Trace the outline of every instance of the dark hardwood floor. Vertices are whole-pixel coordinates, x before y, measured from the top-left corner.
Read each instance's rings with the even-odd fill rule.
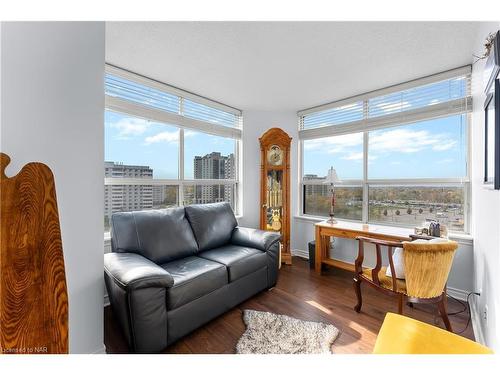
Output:
[[[371,353],[379,330],[386,312],[397,312],[397,300],[379,293],[366,285],[362,286],[363,300],[362,312],[358,314],[353,310],[355,296],[352,284],[352,273],[335,268],[328,268],[321,277],[308,267],[308,261],[294,256],[292,266],[282,266],[277,286],[269,291],[262,292],[190,334],[167,349],[164,353],[234,353],[236,344],[245,329],[241,314],[243,309],[252,309],[288,315],[296,318],[333,324],[341,331],[332,348],[333,353]],[[107,306],[104,313],[105,343],[108,353],[129,353],[127,344],[114,319],[111,308]],[[438,316],[436,309],[433,305],[415,305],[414,309],[405,305],[405,315],[444,328],[442,321]],[[462,314],[450,316],[454,331],[459,332],[463,330],[467,322],[468,314]],[[460,311],[463,307],[457,302],[449,298],[448,308],[449,312]],[[470,324],[462,336],[473,339],[472,328]]]

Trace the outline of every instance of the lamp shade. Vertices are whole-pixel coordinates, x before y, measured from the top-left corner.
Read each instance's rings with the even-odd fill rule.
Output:
[[[324,183],[327,184],[335,184],[339,182],[340,182],[340,180],[337,174],[335,169],[332,167],[328,170],[328,174],[326,179]]]

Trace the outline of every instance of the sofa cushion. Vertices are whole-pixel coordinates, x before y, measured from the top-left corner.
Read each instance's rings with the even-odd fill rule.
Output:
[[[145,257],[158,264],[164,263],[181,258],[196,254],[198,249],[195,237],[188,221],[185,216],[184,208],[167,209],[114,213],[111,220],[112,240],[113,252],[130,252],[137,253]]]
[[[163,264],[160,266],[170,273],[174,280],[174,285],[167,289],[167,309],[172,310],[222,287],[227,284],[227,272],[226,268],[223,264],[215,262],[196,256],[192,256]]]
[[[197,256],[223,264],[227,267],[228,271],[229,282],[232,282],[238,279],[267,266],[267,257],[265,252],[253,248],[232,245],[228,245],[219,248],[202,252]]]
[[[231,238],[233,230],[237,225],[236,219],[229,203],[225,202],[219,203],[193,205],[185,207],[186,215],[190,223],[196,238],[198,245],[200,251],[208,250],[228,244]]]

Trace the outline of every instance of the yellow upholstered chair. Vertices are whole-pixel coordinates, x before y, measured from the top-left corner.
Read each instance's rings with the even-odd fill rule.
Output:
[[[375,354],[492,354],[493,352],[488,348],[473,341],[442,329],[398,314],[387,313],[377,338],[373,352]]]
[[[448,331],[452,331],[446,308],[446,283],[451,268],[454,255],[458,245],[455,241],[434,242],[430,241],[394,242],[362,237],[358,237],[359,247],[358,256],[355,262],[354,286],[357,298],[357,304],[354,311],[360,312],[362,304],[361,283],[363,282],[386,294],[396,296],[398,300],[398,313],[403,314],[404,299],[411,303],[432,303],[437,304],[440,314]],[[364,252],[364,243],[371,243],[375,245],[377,261],[374,268],[363,268]],[[403,248],[403,254],[405,279],[397,279],[396,268],[394,264],[393,256],[395,248]],[[391,276],[386,275],[387,267],[382,267],[382,246],[387,247],[387,251]]]

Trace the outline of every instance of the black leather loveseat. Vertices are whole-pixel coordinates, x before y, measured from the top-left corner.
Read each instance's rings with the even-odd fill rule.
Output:
[[[132,350],[138,352],[157,352],[193,330],[257,293],[274,286],[277,282],[280,234],[253,229],[239,227],[230,205],[226,203],[215,203],[169,209],[116,213],[111,218],[112,252],[104,256],[105,281],[114,315],[118,321]]]

